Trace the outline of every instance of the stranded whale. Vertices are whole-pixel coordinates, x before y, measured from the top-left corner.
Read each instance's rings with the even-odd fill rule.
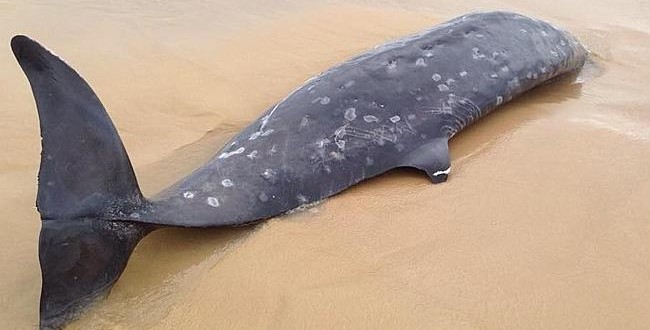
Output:
[[[120,275],[134,247],[144,235],[161,226],[184,226],[188,227],[233,226],[259,221],[335,194],[359,182],[398,167],[412,167],[422,170],[435,183],[446,181],[451,169],[447,141],[464,128],[516,96],[559,75],[580,69],[586,60],[586,51],[573,36],[545,22],[508,12],[489,12],[465,15],[421,33],[383,45],[314,77],[265,112],[260,118],[238,134],[209,162],[157,196],[146,198],[141,194],[130,162],[116,130],[98,98],[82,78],[60,59],[29,38],[17,35],[11,42],[13,52],[29,80],[35,97],[41,125],[42,147],[37,203],[42,220],[39,254],[43,280],[40,312],[42,328],[60,328],[91,302],[108,291]]]

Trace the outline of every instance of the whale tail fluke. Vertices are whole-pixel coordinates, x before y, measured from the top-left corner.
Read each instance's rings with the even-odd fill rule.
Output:
[[[40,301],[40,329],[59,329],[82,314],[93,303],[106,295],[122,273],[133,250],[140,240],[155,228],[151,225],[134,222],[100,221],[91,218],[85,219],[43,221],[39,241],[39,257],[42,275],[42,285]]]
[[[130,162],[121,140],[102,104],[88,84],[72,69],[65,63],[36,42],[24,36],[15,36],[11,42],[12,50],[29,81],[35,98],[39,116],[42,140],[42,153],[38,188],[37,207],[44,220],[98,216],[108,212],[124,211],[131,206],[138,206],[143,200]],[[123,210],[114,210],[117,200]]]
[[[41,328],[59,328],[96,297],[105,294],[122,272],[133,249],[140,239],[154,228],[150,225],[119,220],[130,219],[147,205],[139,189],[133,169],[121,140],[101,102],[86,82],[69,66],[36,42],[25,36],[15,36],[11,41],[11,47],[31,86],[38,110],[42,141],[42,148],[38,187],[37,206],[42,222],[39,246],[39,254],[43,279],[41,298]]]

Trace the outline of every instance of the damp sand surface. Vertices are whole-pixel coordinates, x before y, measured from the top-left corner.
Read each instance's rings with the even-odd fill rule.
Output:
[[[469,11],[503,9],[539,17],[574,32],[590,50],[592,61],[580,75],[545,85],[506,105],[451,140],[452,172],[447,183],[432,186],[423,174],[413,171],[393,171],[361,184],[304,211],[278,217],[255,226],[232,229],[163,229],[142,240],[110,296],[72,325],[70,329],[343,328],[510,329],[639,329],[648,327],[650,304],[650,95],[650,64],[650,6],[647,1],[580,0],[553,4],[530,0],[390,1],[386,0],[324,1],[93,1],[0,0],[0,40],[6,42],[0,53],[0,113],[0,179],[3,183],[0,200],[0,328],[29,329],[37,325],[40,278],[37,255],[39,217],[34,206],[40,147],[37,116],[28,84],[7,46],[12,34],[28,34],[61,55],[89,81],[104,103],[121,134],[144,192],[150,196],[188,173],[212,156],[226,140],[306,79],[377,44],[418,31]]]

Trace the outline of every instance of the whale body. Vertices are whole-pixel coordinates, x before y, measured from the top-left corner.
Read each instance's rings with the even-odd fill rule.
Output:
[[[448,142],[454,135],[503,104],[523,93],[562,74],[579,70],[587,59],[586,51],[572,35],[543,21],[508,12],[488,12],[465,15],[417,34],[385,44],[322,73],[290,93],[228,142],[210,161],[180,181],[155,196],[147,198],[141,194],[128,157],[115,128],[98,98],[82,78],[63,61],[29,38],[19,35],[12,39],[12,48],[32,87],[41,121],[42,151],[37,204],[42,220],[39,254],[43,278],[41,301],[41,328],[59,328],[91,302],[108,292],[123,270],[133,249],[142,237],[160,226],[206,227],[242,225],[262,220],[335,194],[355,184],[395,168],[410,167],[422,170],[435,184],[447,180],[451,170]]]

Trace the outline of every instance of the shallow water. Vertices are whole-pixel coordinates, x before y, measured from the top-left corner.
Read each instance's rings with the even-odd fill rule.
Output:
[[[291,1],[112,1],[78,0],[56,5],[44,0],[0,1],[0,41],[19,33],[31,35],[65,58],[89,81],[104,103],[121,134],[144,192],[150,196],[206,161],[231,135],[312,75],[384,41],[418,31],[471,10],[507,9],[542,18],[573,31],[592,52],[593,61],[579,77],[570,77],[542,87],[510,103],[453,139],[451,146],[453,170],[447,184],[433,185],[419,172],[397,170],[364,183],[307,210],[239,229],[164,229],[144,238],[108,299],[90,311],[70,328],[128,329],[281,328],[437,328],[444,329],[559,328],[626,329],[647,327],[650,304],[650,204],[650,103],[647,56],[650,51],[650,5],[645,1],[626,0],[615,5],[603,0],[578,0],[550,6],[540,1],[461,0],[452,5],[423,0]],[[7,47],[0,54],[1,113],[0,178],[4,184],[0,206],[4,226],[0,233],[0,316],[6,329],[34,328],[37,324],[40,277],[37,258],[39,218],[34,206],[40,147],[37,116],[28,84]]]

